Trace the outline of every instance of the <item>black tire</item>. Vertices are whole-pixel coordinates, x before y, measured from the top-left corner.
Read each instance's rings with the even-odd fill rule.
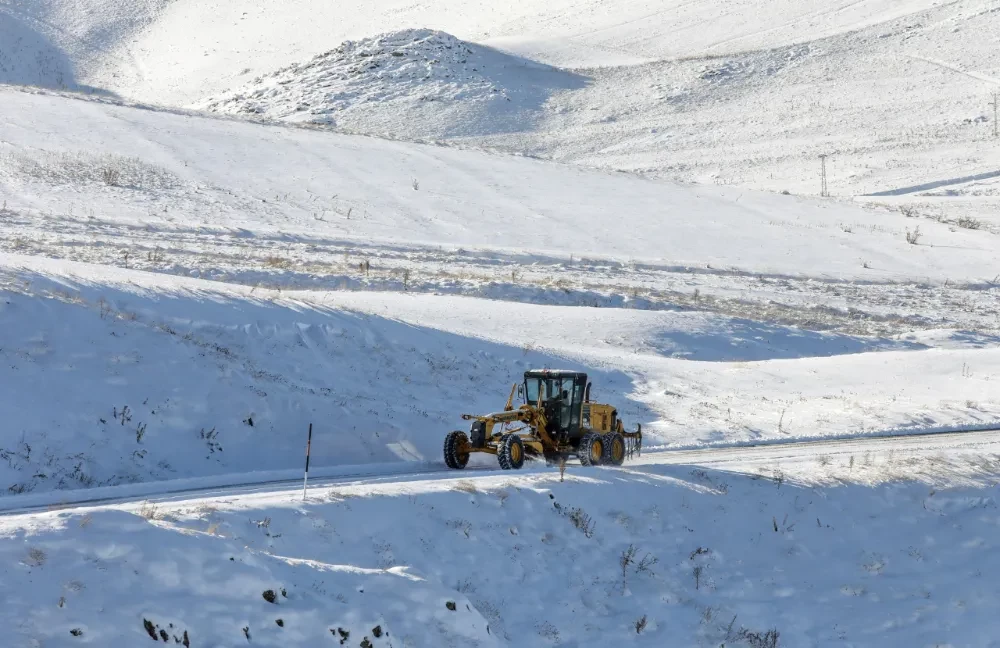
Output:
[[[607,433],[603,438],[604,452],[603,463],[609,465],[620,466],[625,462],[626,448],[624,437],[618,432]]]
[[[449,468],[456,469],[464,469],[468,463],[470,457],[469,446],[469,440],[466,434],[460,431],[453,431],[446,436],[444,443],[444,456],[446,464]]]
[[[515,470],[520,469],[524,465],[525,457],[524,447],[521,438],[515,434],[511,434],[503,437],[500,442],[498,449],[498,461],[502,470]]]
[[[603,464],[604,454],[604,441],[601,434],[594,432],[590,432],[584,436],[581,440],[577,450],[578,456],[580,461],[583,466],[594,466]]]

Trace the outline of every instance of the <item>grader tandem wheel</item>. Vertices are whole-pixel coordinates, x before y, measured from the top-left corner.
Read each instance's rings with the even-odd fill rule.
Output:
[[[568,371],[532,370],[525,373],[524,383],[520,387],[525,404],[515,409],[513,403],[518,384],[513,386],[505,408],[502,412],[484,415],[462,415],[463,419],[473,421],[470,432],[454,431],[445,436],[443,451],[446,465],[454,470],[466,468],[472,454],[477,452],[495,454],[501,468],[505,470],[521,469],[528,455],[541,456],[550,462],[559,462],[575,455],[584,466],[610,465],[620,467],[628,457],[641,452],[642,434],[640,425],[635,432],[626,432],[614,406],[590,402],[590,384],[585,373]]]

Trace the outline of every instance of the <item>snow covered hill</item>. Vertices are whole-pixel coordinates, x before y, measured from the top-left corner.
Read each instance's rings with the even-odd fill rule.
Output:
[[[992,559],[998,444],[989,436],[884,439],[889,435],[1000,428],[998,157],[984,100],[1000,77],[996,45],[1000,12],[986,0],[681,1],[533,0],[518,3],[277,0],[0,0],[0,83],[38,87],[0,90],[0,574],[9,594],[0,613],[5,645],[51,645],[399,646],[839,646],[992,645],[998,566]],[[616,405],[628,427],[643,424],[645,451],[622,469],[528,466],[500,474],[494,456],[477,456],[465,472],[443,471],[441,440],[466,414],[496,410],[525,369],[542,366],[587,370],[597,399]],[[281,492],[299,469],[310,424],[314,491]],[[820,153],[827,153],[831,193],[844,199],[814,198]]]
[[[249,246],[280,263],[282,244],[354,245],[350,257],[364,255],[365,241],[436,254],[470,249],[507,257],[526,267],[545,258],[563,263],[578,259],[643,265],[689,274],[741,273],[868,283],[911,281],[987,286],[996,275],[996,233],[907,217],[900,212],[752,191],[682,185],[525,159],[297,129],[263,127],[234,120],[208,119],[7,90],[0,95],[0,183],[12,227],[4,229],[13,248],[78,259],[122,262],[123,239],[148,248],[182,235],[192,244],[202,227],[230,237],[224,265],[233,264],[235,248]],[[117,247],[62,246],[60,236],[17,236],[22,223],[28,230],[60,228],[71,237],[116,233]],[[919,228],[915,245],[906,240]],[[145,232],[158,234],[139,243]]]
[[[306,0],[260,2],[251,7],[234,0],[147,0],[141,3],[4,0],[1,4],[0,80],[62,88],[92,88],[153,104],[200,106],[272,118],[314,121],[349,131],[411,139],[441,139],[457,144],[682,180],[812,194],[820,193],[818,155],[830,154],[830,190],[836,197],[896,192],[927,216],[985,218],[995,203],[978,197],[955,200],[922,197],[920,186],[944,187],[962,193],[974,178],[995,172],[1000,164],[992,142],[990,98],[1000,79],[996,42],[999,19],[992,3],[981,0],[834,1],[774,0],[745,6],[719,0],[695,3],[665,0],[652,6],[645,2],[526,2],[491,10],[464,0],[432,5],[370,0],[332,4]],[[422,33],[438,29],[483,58],[484,69],[447,55],[414,78],[418,66],[403,63],[437,48],[387,46],[407,55],[372,68],[358,62],[366,49],[384,47],[388,32]]]
[[[401,129],[416,137],[482,136],[530,129],[551,93],[582,86],[584,78],[459,40],[447,34],[430,30],[406,30],[342,45],[301,65],[294,65],[256,79],[247,86],[198,105],[208,111],[326,125],[397,135]]]

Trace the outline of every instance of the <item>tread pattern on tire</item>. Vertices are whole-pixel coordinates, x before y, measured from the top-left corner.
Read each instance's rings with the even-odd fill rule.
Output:
[[[612,432],[604,435],[603,440],[604,445],[603,452],[602,463],[608,465],[621,466],[624,462],[626,451],[624,438],[619,432]],[[622,452],[620,462],[613,459],[612,449],[616,440],[620,444]]]
[[[497,455],[501,469],[506,470],[515,470],[519,469],[523,466],[525,458],[524,447],[520,437],[514,434],[503,436],[500,442]],[[511,454],[511,449],[514,444],[520,446],[519,461],[514,461]]]
[[[445,439],[443,448],[446,465],[450,468],[455,469],[464,469],[468,463],[469,458],[469,454],[463,454],[458,451],[462,445],[468,445],[469,441],[467,435],[463,432],[459,431],[455,431],[448,434]]]
[[[603,436],[595,432],[590,432],[582,438],[578,447],[578,456],[581,463],[584,466],[600,465],[603,461],[603,456],[606,451],[603,447]],[[592,446],[596,442],[602,442],[602,459],[595,463],[591,459]]]

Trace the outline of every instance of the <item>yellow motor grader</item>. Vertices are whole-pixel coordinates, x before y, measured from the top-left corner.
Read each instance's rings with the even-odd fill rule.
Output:
[[[641,451],[642,438],[641,425],[633,432],[626,432],[614,406],[590,402],[590,384],[585,373],[561,370],[529,370],[524,375],[523,385],[513,384],[504,411],[485,415],[462,414],[462,420],[472,421],[470,432],[454,431],[445,436],[444,455],[446,464],[453,469],[465,468],[473,452],[496,454],[501,469],[521,469],[527,455],[540,456],[551,462],[575,456],[585,465],[622,465],[626,458]],[[524,404],[514,408],[515,392],[520,392]]]

